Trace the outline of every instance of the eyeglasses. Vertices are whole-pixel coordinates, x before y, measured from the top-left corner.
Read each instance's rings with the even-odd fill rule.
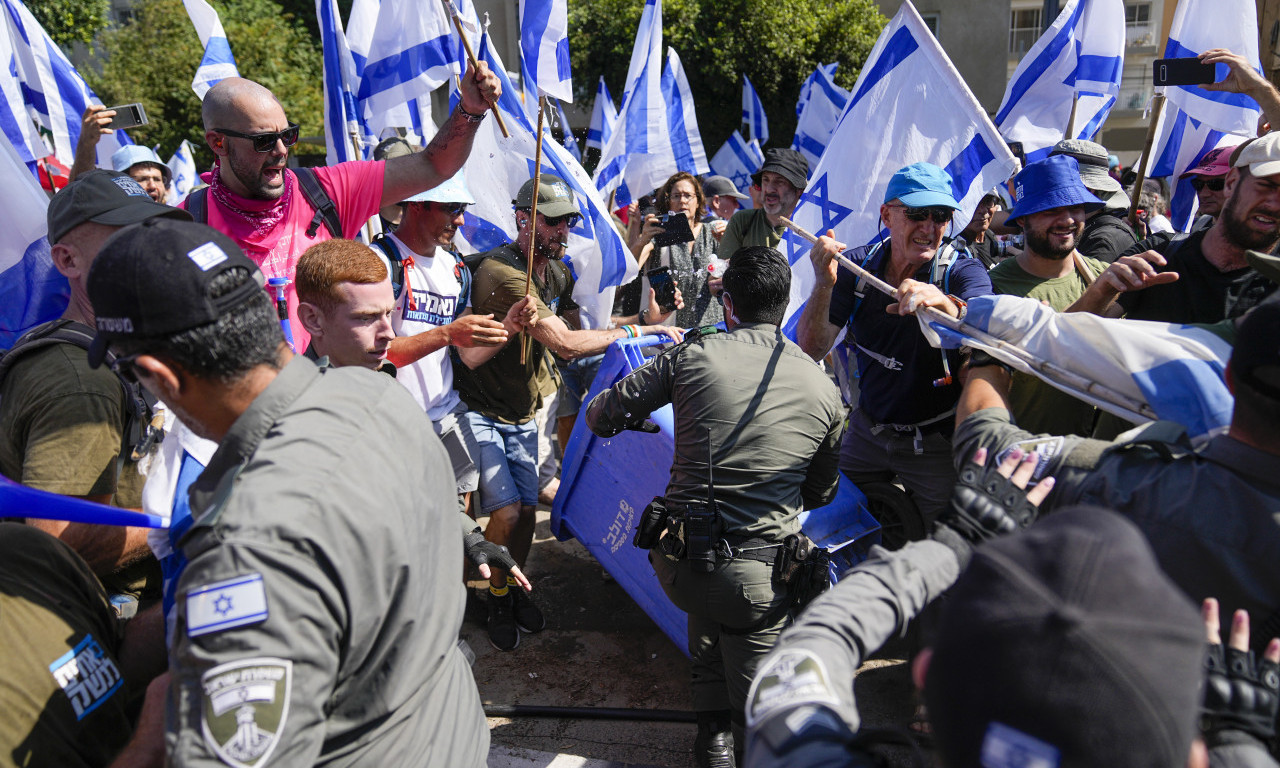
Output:
[[[468,206],[466,203],[447,203],[435,202],[433,203],[452,217],[456,217],[465,213]]]
[[[547,226],[552,227],[558,227],[562,222],[567,222],[570,229],[574,228],[578,226],[582,218],[579,213],[570,213],[554,217],[544,216],[544,220]]]
[[[275,147],[277,141],[281,141],[286,148],[294,146],[298,142],[300,129],[300,125],[290,122],[288,127],[284,130],[279,132],[248,134],[226,129],[214,129],[214,131],[229,136],[252,140],[254,150],[259,153],[271,152]]]
[[[696,193],[673,192],[668,195],[670,200],[677,200],[696,199],[697,197]]]
[[[719,304],[723,307],[727,296],[731,299],[727,290],[720,290],[722,291],[715,296]]]
[[[940,206],[928,207],[913,207],[891,203],[889,207],[900,208],[908,220],[915,222],[922,222],[930,218],[937,224],[945,224],[952,220],[954,213],[952,209]]]
[[[1210,179],[1196,178],[1191,180],[1191,185],[1196,192],[1200,191],[1207,187],[1210,191],[1223,191],[1225,182],[1223,178],[1218,178]]]

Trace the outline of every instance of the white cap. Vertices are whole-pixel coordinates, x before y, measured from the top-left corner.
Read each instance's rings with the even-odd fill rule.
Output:
[[[1242,147],[1232,166],[1238,168],[1247,166],[1253,176],[1264,177],[1280,174],[1280,133],[1272,132],[1249,142]]]
[[[436,186],[405,199],[403,202],[430,202],[475,204],[475,200],[466,186],[464,173],[461,169],[457,174]]]

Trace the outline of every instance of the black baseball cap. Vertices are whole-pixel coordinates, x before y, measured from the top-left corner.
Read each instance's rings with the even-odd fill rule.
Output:
[[[149,195],[139,184],[126,174],[102,169],[95,169],[80,176],[50,199],[47,211],[48,239],[51,244],[56,243],[70,231],[81,224],[89,221],[110,226],[125,226],[138,223],[154,217],[165,217],[191,222],[191,216],[185,210],[154,202]]]
[[[99,367],[112,340],[163,336],[212,323],[229,310],[263,292],[260,275],[215,298],[208,293],[212,280],[229,269],[242,266],[253,275],[259,270],[230,238],[206,225],[163,218],[153,218],[118,231],[105,242],[88,275],[87,286],[96,321],[97,333],[88,353],[90,367]]]

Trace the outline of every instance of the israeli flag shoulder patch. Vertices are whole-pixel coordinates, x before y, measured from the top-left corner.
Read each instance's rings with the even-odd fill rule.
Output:
[[[186,598],[186,623],[188,636],[193,637],[262,622],[269,616],[263,579],[261,573],[255,573],[198,587],[188,592]]]

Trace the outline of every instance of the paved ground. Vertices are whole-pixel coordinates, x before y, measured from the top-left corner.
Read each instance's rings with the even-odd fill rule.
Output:
[[[472,581],[463,635],[476,655],[475,674],[485,706],[525,705],[648,710],[689,710],[687,690],[688,660],[617,584],[605,577],[602,568],[577,541],[556,542],[549,531],[549,512],[541,510],[527,570],[535,585],[534,594],[547,615],[547,628],[539,634],[523,636],[520,647],[509,653],[498,652],[489,644],[484,627],[483,583]],[[516,716],[490,718],[492,767],[599,768],[624,765],[687,768],[694,766],[691,750],[695,727],[690,723]],[[865,722],[870,726],[903,725],[911,714],[909,682],[901,648],[890,648],[882,659],[870,661],[858,675],[857,692]]]

